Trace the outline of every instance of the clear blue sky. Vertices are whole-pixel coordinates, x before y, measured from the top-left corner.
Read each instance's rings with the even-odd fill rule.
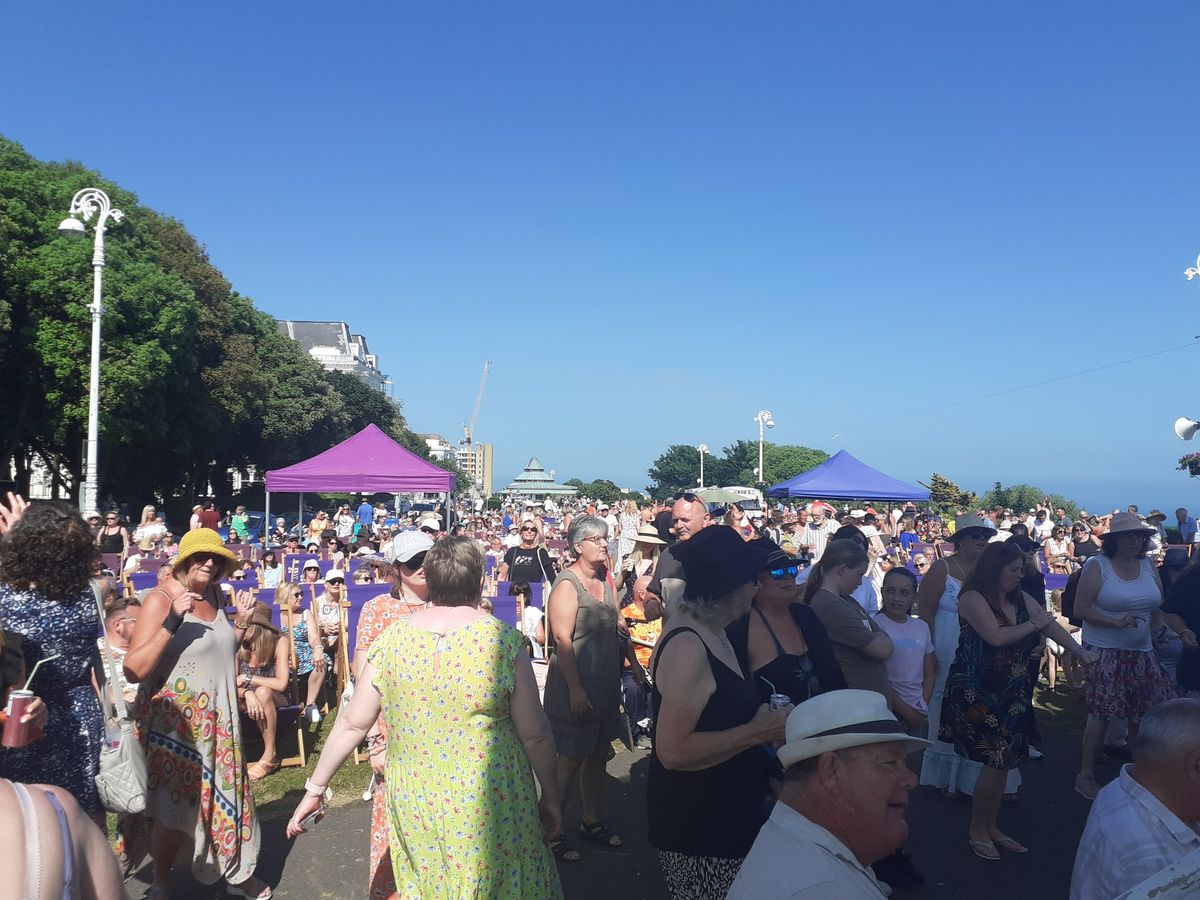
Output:
[[[78,159],[138,193],[143,203],[183,220],[238,289],[276,317],[346,319],[377,351],[414,428],[456,438],[470,412],[484,359],[494,360],[476,436],[496,445],[496,482],[502,486],[534,454],[561,477],[603,477],[641,488],[650,462],[671,442],[721,446],[756,435],[753,413],[766,406],[778,422],[771,439],[851,452],[898,477],[923,480],[936,470],[973,489],[1022,480],[1075,497],[1090,507],[1200,505],[1200,486],[1173,469],[1185,446],[1170,431],[1177,415],[1200,416],[1195,388],[1200,346],[996,398],[988,394],[1186,343],[1200,332],[1200,284],[1182,276],[1200,253],[1196,39],[1200,9],[1195,3],[831,4],[628,3],[262,4],[8,4],[0,13],[0,131],[42,159]]]

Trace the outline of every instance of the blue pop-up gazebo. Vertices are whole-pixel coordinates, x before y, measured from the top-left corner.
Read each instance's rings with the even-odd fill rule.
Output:
[[[788,480],[770,487],[766,493],[768,497],[786,498],[886,500],[891,501],[929,501],[929,491],[894,478],[874,469],[843,450],[821,464]]]

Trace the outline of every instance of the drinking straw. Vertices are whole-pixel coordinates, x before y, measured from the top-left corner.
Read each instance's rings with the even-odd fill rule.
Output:
[[[28,690],[38,670],[43,663],[59,658],[62,654],[54,654],[38,661],[29,675],[24,685],[23,689]]]

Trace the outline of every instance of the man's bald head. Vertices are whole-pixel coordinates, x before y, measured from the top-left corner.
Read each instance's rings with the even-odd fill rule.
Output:
[[[678,541],[686,541],[696,534],[699,530],[712,524],[712,520],[706,503],[701,500],[690,501],[685,498],[680,498],[672,507],[673,530]]]
[[[643,600],[649,585],[652,579],[649,574],[638,577],[635,581],[632,589],[634,599],[639,602]]]

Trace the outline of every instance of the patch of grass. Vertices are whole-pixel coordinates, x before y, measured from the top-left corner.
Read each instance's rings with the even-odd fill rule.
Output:
[[[1045,732],[1068,733],[1079,733],[1086,718],[1086,706],[1083,696],[1060,684],[1057,691],[1051,691],[1048,687],[1039,684],[1034,700],[1037,713],[1038,728]]]
[[[306,767],[280,768],[265,779],[253,783],[252,790],[259,815],[265,818],[290,817],[304,789],[304,783],[311,775],[321,751],[336,719],[336,712],[332,712],[322,720],[315,735],[306,739]],[[357,799],[361,802],[361,795],[371,779],[371,768],[364,756],[362,764],[355,765],[351,756],[329,783],[334,795],[330,805],[339,806]],[[291,750],[290,735],[282,735],[282,746]]]
[[[305,781],[310,777],[322,749],[336,718],[336,711],[323,719],[316,733],[306,736],[306,767],[280,768],[266,778],[252,784],[251,788],[259,816],[266,819],[289,818],[303,793]],[[354,765],[352,757],[339,769],[330,783],[333,793],[332,806],[344,805],[354,800],[361,802],[361,796],[371,778],[371,768],[364,755],[362,764]],[[109,812],[106,817],[110,841],[116,841],[117,816]],[[282,747],[292,750],[291,735],[283,735]]]

